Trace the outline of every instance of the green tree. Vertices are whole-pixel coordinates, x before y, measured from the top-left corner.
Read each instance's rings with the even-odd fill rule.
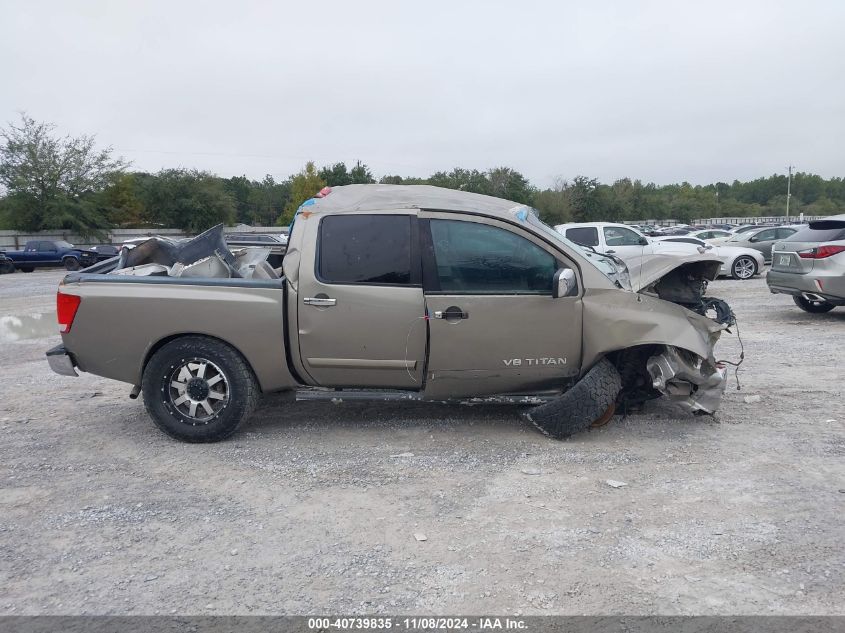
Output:
[[[252,182],[245,176],[240,176],[223,179],[222,183],[225,191],[231,195],[235,203],[236,217],[236,221],[242,223],[250,223],[252,207],[250,201],[250,195],[257,183]]]
[[[360,160],[356,162],[356,166],[350,170],[350,178],[352,184],[371,184],[376,182],[372,174],[366,164],[362,164]]]
[[[282,225],[289,224],[292,220],[297,210],[303,202],[315,196],[322,188],[326,186],[326,182],[319,175],[313,162],[309,160],[301,172],[290,179],[290,197],[285,207],[283,212],[277,219],[277,224]]]
[[[342,186],[352,184],[353,180],[344,162],[339,162],[329,166],[324,166],[319,171],[318,175],[329,187]]]
[[[127,164],[121,159],[112,157],[112,148],[96,149],[94,136],[56,137],[54,125],[37,121],[23,113],[19,124],[9,123],[7,127],[0,130],[0,183],[7,191],[7,200],[4,205],[5,223],[21,230],[33,231],[44,229],[69,229],[84,235],[99,235],[109,224],[107,217],[92,198],[107,186],[114,173],[123,171]]]
[[[236,207],[233,197],[227,192],[221,179],[207,172],[182,169],[167,169],[159,172],[152,178],[145,179],[141,191],[141,198],[149,214],[150,220],[161,226],[181,228],[189,233],[198,233],[220,223],[231,224],[235,221]]]
[[[455,168],[449,172],[437,172],[428,178],[428,184],[441,187],[477,193],[485,194],[489,193],[490,184],[487,174],[476,169],[470,170],[459,168]]]
[[[602,196],[599,192],[600,184],[597,180],[577,175],[573,180],[570,193],[570,201],[572,208],[572,219],[576,222],[589,222],[605,220],[605,209],[601,207],[603,203]]]
[[[509,167],[499,167],[487,171],[487,178],[489,182],[487,189],[487,194],[497,197],[522,203],[527,205],[531,204],[534,194],[534,190],[530,185],[528,180],[519,172]]]
[[[148,175],[146,174],[118,173],[112,177],[109,185],[97,195],[96,202],[106,216],[111,226],[132,227],[148,226],[150,222],[145,206],[139,194],[139,181]]]
[[[559,224],[571,222],[573,217],[573,211],[568,182],[562,179],[558,179],[552,188],[537,192],[534,196],[534,206],[540,214],[540,218],[547,223],[553,226]]]
[[[290,198],[290,181],[277,183],[271,175],[267,175],[260,183],[255,183],[250,192],[249,200],[250,210],[250,223],[257,226],[269,226],[275,223],[276,219],[283,211]]]

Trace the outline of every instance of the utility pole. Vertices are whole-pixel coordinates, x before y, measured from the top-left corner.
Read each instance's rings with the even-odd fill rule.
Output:
[[[791,181],[793,166],[789,164],[788,169],[788,188],[787,192],[786,213],[786,221],[789,222],[789,212],[791,193]]]

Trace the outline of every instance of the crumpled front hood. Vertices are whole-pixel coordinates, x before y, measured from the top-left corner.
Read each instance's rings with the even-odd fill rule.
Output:
[[[680,250],[670,248],[664,249],[655,249],[656,253],[643,255],[638,261],[627,261],[633,292],[638,292],[652,285],[676,269],[693,263],[704,262],[713,262],[712,274],[708,273],[707,278],[711,281],[716,278],[722,263],[721,259],[707,251],[703,253]]]

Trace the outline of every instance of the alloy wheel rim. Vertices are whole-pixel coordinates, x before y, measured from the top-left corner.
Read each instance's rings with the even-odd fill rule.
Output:
[[[228,405],[230,392],[228,379],[219,366],[206,359],[194,358],[183,362],[175,367],[167,379],[166,389],[170,403],[177,411],[185,417],[192,426],[209,423]]]
[[[737,261],[734,265],[734,269],[737,275],[741,278],[745,279],[751,277],[753,274],[754,269],[754,265],[752,261],[744,258]]]

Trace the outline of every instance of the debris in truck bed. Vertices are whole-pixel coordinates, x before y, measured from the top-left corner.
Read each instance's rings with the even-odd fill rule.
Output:
[[[159,276],[205,278],[280,279],[280,270],[274,269],[267,261],[272,249],[265,247],[245,247],[231,251],[225,242],[222,223],[189,240],[177,240],[159,236],[153,237],[131,249],[123,249],[114,267],[108,274],[139,276]]]

